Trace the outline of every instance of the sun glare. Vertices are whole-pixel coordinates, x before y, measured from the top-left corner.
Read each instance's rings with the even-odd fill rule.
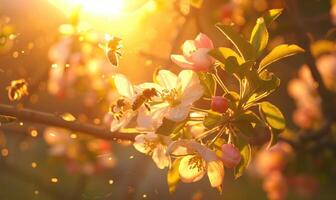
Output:
[[[120,15],[122,12],[124,8],[125,4],[124,0],[49,0],[51,3],[65,11],[70,10],[76,7],[80,7],[81,11],[86,13],[89,14],[97,16],[115,17]]]

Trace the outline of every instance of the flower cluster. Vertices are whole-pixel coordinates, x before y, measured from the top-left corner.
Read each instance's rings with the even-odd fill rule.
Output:
[[[108,99],[114,98],[114,91],[110,89],[111,87],[111,82],[105,77],[109,77],[115,73],[116,67],[111,66],[108,58],[104,51],[106,48],[99,44],[101,44],[109,42],[107,37],[102,34],[93,31],[83,23],[75,22],[72,24],[63,24],[59,27],[60,37],[59,41],[50,48],[49,53],[49,58],[52,63],[49,73],[48,90],[51,94],[60,97],[73,97],[76,95],[75,91],[78,90],[83,91],[84,95],[84,106],[91,107],[96,105],[98,100],[105,96]]]
[[[319,184],[317,179],[313,176],[301,173],[292,175],[292,174],[285,173],[291,161],[295,159],[294,151],[291,146],[284,142],[280,142],[270,148],[259,151],[254,162],[251,166],[251,171],[254,170],[263,180],[263,189],[267,192],[268,199],[273,200],[280,200],[285,199],[291,187],[292,190],[298,195],[305,198],[310,197],[316,193],[318,189]]]
[[[321,98],[318,94],[316,87],[316,83],[313,78],[310,71],[306,65],[305,65],[300,68],[298,73],[298,77],[290,81],[288,85],[288,92],[291,97],[295,100],[297,107],[293,114],[293,119],[297,126],[303,129],[312,129],[320,127],[321,123],[323,119],[321,111]],[[331,49],[318,56],[316,63],[317,68],[321,76],[324,83],[329,90],[336,91],[336,65],[335,44],[332,42],[326,42],[331,44]],[[321,41],[317,44],[315,46],[321,46]],[[323,44],[327,41],[322,41]]]
[[[182,55],[172,55],[171,60],[183,69],[177,74],[165,69],[160,69],[155,73],[153,82],[149,82],[133,85],[123,74],[114,74],[113,79],[118,95],[105,117],[105,122],[110,124],[111,131],[129,128],[133,128],[143,133],[135,137],[134,147],[139,151],[152,157],[159,169],[169,168],[167,179],[170,191],[174,191],[179,181],[189,183],[198,181],[207,174],[211,185],[220,190],[224,176],[224,168],[233,168],[235,177],[241,176],[249,163],[251,156],[251,148],[269,141],[269,145],[273,144],[277,136],[285,127],[285,120],[279,109],[268,101],[261,101],[278,88],[280,81],[268,68],[279,59],[304,51],[299,46],[283,44],[275,48],[263,58],[261,56],[268,42],[268,35],[267,28],[280,14],[282,10],[271,10],[257,20],[249,41],[245,40],[231,25],[217,24],[217,28],[232,42],[236,50],[226,47],[215,48],[213,43],[209,37],[201,33],[193,40],[187,40],[182,47]],[[220,73],[226,73],[237,81],[239,87],[228,88]],[[266,137],[266,141],[256,142],[257,132],[262,132]],[[260,107],[257,115],[252,107]],[[137,122],[134,126],[133,118]]]

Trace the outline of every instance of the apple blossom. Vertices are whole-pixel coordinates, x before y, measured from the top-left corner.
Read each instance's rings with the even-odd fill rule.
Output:
[[[145,83],[145,86],[148,87],[155,88],[160,95],[160,101],[156,104],[152,106],[150,110],[142,109],[137,119],[138,126],[145,128],[148,130],[154,130],[160,126],[164,117],[170,120],[178,122],[183,120],[187,118],[189,114],[192,104],[197,100],[203,95],[203,88],[198,77],[196,73],[191,70],[182,70],[178,76],[167,70],[160,70],[156,77],[158,84],[154,83]],[[138,87],[144,87],[142,84]],[[154,104],[156,100],[154,97]]]
[[[269,149],[266,149],[258,153],[257,157],[256,158],[256,169],[258,173],[262,176],[266,176],[272,172],[275,171],[282,171],[286,166],[288,162],[289,156],[292,151],[292,149],[288,144],[281,142],[273,146]]]
[[[135,137],[135,141],[133,145],[139,152],[152,156],[153,161],[155,162],[158,168],[162,169],[168,166],[170,162],[169,156],[166,154],[167,150],[167,145],[171,143],[171,141],[169,137],[160,135],[153,133],[148,133],[146,134],[142,134],[138,135]]]
[[[199,181],[207,173],[209,180],[212,187],[220,187],[224,178],[224,167],[222,162],[218,156],[211,150],[205,146],[193,140],[180,140],[172,143],[168,147],[167,153],[176,156],[182,156],[182,158],[179,167],[179,174],[182,181],[188,183]],[[185,147],[187,152],[178,151],[181,147]]]
[[[214,59],[209,56],[208,53],[209,51],[214,48],[213,44],[210,38],[204,34],[200,32],[195,39],[196,40],[189,40],[185,41],[182,47],[183,53],[183,55],[171,55],[171,57],[172,61],[182,68],[191,69],[195,71],[208,71],[210,68],[214,63]]]

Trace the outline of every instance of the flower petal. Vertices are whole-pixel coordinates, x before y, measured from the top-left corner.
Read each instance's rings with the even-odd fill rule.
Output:
[[[125,127],[125,126],[129,125],[128,124],[132,119],[135,115],[136,113],[132,110],[130,110],[125,113],[124,112],[123,118],[122,116],[119,120],[117,119],[113,119],[111,123],[111,126],[110,131],[113,132]]]
[[[219,160],[215,160],[217,161],[212,161],[208,163],[207,164],[207,174],[212,187],[218,187],[222,184],[224,177],[224,168],[223,163]]]
[[[166,149],[164,145],[158,144],[156,148],[154,149],[152,157],[153,160],[156,164],[159,169],[164,169],[164,168],[169,166],[170,162],[169,156],[166,155]]]
[[[202,33],[199,33],[196,38],[195,40],[195,44],[197,48],[206,48],[210,49],[214,48],[214,46],[212,40],[206,35]]]
[[[174,63],[183,68],[189,69],[193,69],[194,67],[194,63],[188,60],[187,59],[185,56],[181,55],[171,55],[171,59]]]
[[[149,133],[145,134],[140,134],[135,137],[135,141],[134,141],[133,145],[138,151],[142,153],[147,154],[151,151],[153,151],[153,149],[150,149],[147,144],[149,142],[156,142],[154,141],[158,140],[158,135],[154,133]]]
[[[134,95],[134,91],[133,86],[125,76],[121,74],[117,74],[113,77],[114,79],[114,80],[116,87],[117,90],[120,95],[125,97],[132,98]]]
[[[214,62],[214,60],[208,55],[209,49],[201,48],[196,51],[192,53],[191,59],[193,62],[195,66],[194,65],[194,70],[199,71],[208,71],[210,67],[211,67]]]
[[[176,87],[177,77],[175,74],[170,71],[166,70],[160,70],[157,75],[156,78],[160,85],[164,87],[166,89],[171,90],[175,88]]]
[[[195,101],[199,99],[203,94],[203,88],[197,75],[194,71],[190,70],[182,70],[179,75],[178,77],[177,84],[177,88],[179,88],[181,92],[181,104],[186,105],[190,105]]]
[[[182,181],[186,183],[190,183],[198,181],[203,178],[203,177],[205,174],[205,170],[206,163],[201,160],[202,163],[200,168],[196,167],[194,167],[192,162],[191,159],[195,159],[196,157],[197,156],[189,155],[182,158],[179,167],[179,174]]]
[[[192,53],[193,52],[197,50],[195,41],[193,40],[187,40],[183,43],[182,48],[183,54],[188,57],[190,57]]]
[[[152,131],[156,130],[162,123],[163,118],[169,108],[169,104],[167,103],[163,103],[152,106],[150,112],[147,108],[143,107],[140,108],[139,111],[137,119],[137,123],[138,127],[137,128],[141,130]]]
[[[139,93],[146,89],[150,89],[153,88],[157,90],[158,91],[162,91],[163,89],[160,85],[155,83],[150,82],[146,82],[135,86],[134,88],[137,93]]]
[[[181,104],[178,105],[170,108],[166,116],[167,119],[177,122],[181,121],[187,118],[189,114],[191,105],[190,107],[189,105],[185,106]]]

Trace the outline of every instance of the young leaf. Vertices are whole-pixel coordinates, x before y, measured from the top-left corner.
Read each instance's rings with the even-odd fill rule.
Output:
[[[211,73],[206,73],[200,72],[202,73],[198,73],[199,78],[204,89],[204,96],[210,98],[215,95],[216,83]]]
[[[168,171],[167,178],[167,183],[169,188],[169,192],[171,193],[175,192],[177,183],[178,183],[180,178],[179,177],[179,167],[181,159],[182,158],[175,159],[172,165]]]
[[[237,32],[234,30],[232,26],[221,24],[216,24],[216,26],[232,43],[238,51],[240,55],[244,58],[245,61],[250,60],[254,60],[256,56],[256,52],[253,46],[246,40]]]
[[[236,58],[238,64],[242,64],[244,61],[235,51],[229,48],[225,47],[218,47],[220,48],[211,49],[213,50],[209,51],[209,55],[211,56],[220,62],[224,64],[226,63],[226,61],[229,57],[233,57]]]
[[[260,63],[258,71],[259,73],[265,69],[266,69],[267,66],[283,58],[299,53],[304,52],[304,50],[298,46],[296,45],[291,45],[283,44],[274,48],[269,54],[264,57]]]
[[[258,18],[254,27],[251,34],[250,41],[250,42],[256,50],[259,55],[262,51],[263,51],[266,46],[268,42],[269,36],[265,22],[264,18]]]
[[[248,101],[246,102],[251,102],[260,95],[266,92],[267,93],[269,94],[279,87],[280,83],[280,79],[273,74],[265,70],[259,74],[255,71],[254,70],[252,71],[246,72],[246,78],[248,82],[247,87],[248,88],[246,93],[244,94],[244,98],[247,97]]]
[[[166,135],[172,135],[177,134],[180,130],[184,128],[184,126],[187,121],[185,120],[181,122],[175,122],[171,120],[164,118],[162,124],[156,131],[157,134]]]
[[[239,178],[244,172],[246,168],[249,164],[251,159],[251,149],[250,145],[243,140],[242,139],[238,139],[235,143],[235,145],[240,151],[240,155],[241,153],[242,158],[240,162],[237,167],[234,168],[234,175],[235,179]]]
[[[284,130],[286,126],[284,117],[279,109],[274,105],[269,102],[263,102],[259,104],[259,111],[262,116],[263,116],[267,123],[270,127],[276,130]]]
[[[17,118],[9,116],[1,115],[0,116],[0,125],[3,124],[14,122],[16,119]]]
[[[203,3],[203,0],[190,0],[190,5],[196,8],[201,8]]]
[[[270,9],[272,10],[268,10],[263,16],[266,26],[269,27],[272,22],[278,18],[281,14],[283,10],[284,9]]]

